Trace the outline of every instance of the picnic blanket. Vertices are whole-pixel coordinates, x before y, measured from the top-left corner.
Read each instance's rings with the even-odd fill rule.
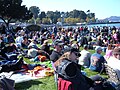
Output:
[[[15,81],[15,83],[19,83],[27,81],[36,79],[43,78],[47,76],[50,76],[54,74],[54,70],[48,67],[46,68],[38,66],[36,67],[32,70],[28,70],[26,71],[22,70],[14,74],[13,73],[15,72],[12,71],[8,73],[6,72],[2,72],[0,75],[0,76],[4,75],[6,77],[11,79]],[[47,62],[43,62],[48,64],[47,65],[47,66],[51,66],[49,64],[51,63]]]
[[[31,80],[42,78],[44,78],[44,77],[53,75],[53,70],[40,70],[33,72],[33,70],[30,72],[22,72],[16,73],[12,75],[13,72],[8,72],[10,73],[5,72],[1,73],[0,76],[4,75],[6,77],[15,81],[15,83],[19,83]]]

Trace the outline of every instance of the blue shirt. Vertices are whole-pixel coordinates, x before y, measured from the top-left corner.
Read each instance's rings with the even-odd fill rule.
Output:
[[[92,53],[90,66],[89,68],[92,70],[100,72],[102,68],[102,64],[106,62],[106,61],[102,55],[97,53],[94,53],[93,55]]]

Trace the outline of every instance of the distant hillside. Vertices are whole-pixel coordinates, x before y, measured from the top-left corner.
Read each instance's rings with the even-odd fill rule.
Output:
[[[114,22],[120,22],[120,16],[110,16],[112,17],[106,18],[103,20]]]

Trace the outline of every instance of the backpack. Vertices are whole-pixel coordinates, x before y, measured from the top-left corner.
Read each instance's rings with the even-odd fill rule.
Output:
[[[65,78],[74,78],[76,76],[77,70],[76,65],[72,62],[68,60],[63,60],[60,65],[56,67],[56,72],[61,76]]]
[[[99,83],[94,83],[94,86],[89,90],[116,90],[115,87],[112,86],[111,82],[107,81],[106,79],[99,75],[97,75],[89,77],[95,82],[96,81],[102,81]]]
[[[84,90],[88,90],[90,88],[90,84],[89,84],[84,76],[80,71],[78,68],[77,64],[69,60],[63,60],[60,64],[60,65],[56,67],[56,71],[58,74],[58,78],[62,78],[64,80],[72,83],[72,86],[73,90],[80,90],[78,89]]]
[[[116,90],[115,87],[113,87],[111,83],[108,81],[104,81],[102,84],[104,90]]]

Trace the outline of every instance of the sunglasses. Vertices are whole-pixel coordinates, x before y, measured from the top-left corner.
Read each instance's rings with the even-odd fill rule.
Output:
[[[120,55],[120,54],[115,54],[116,56]]]
[[[64,47],[60,45],[59,45],[60,48]]]

